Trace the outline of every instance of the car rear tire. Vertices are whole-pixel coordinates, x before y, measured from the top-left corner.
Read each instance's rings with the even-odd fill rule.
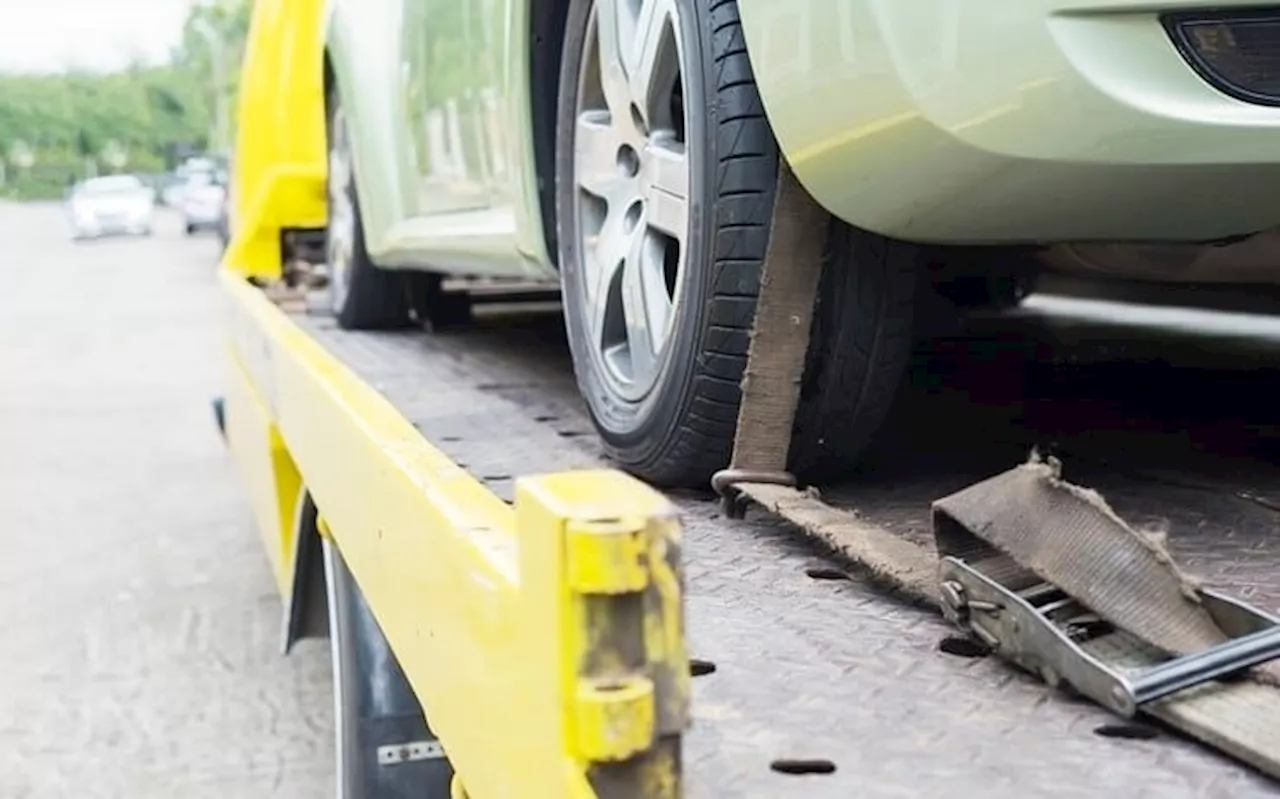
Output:
[[[730,459],[745,365],[772,215],[779,154],[754,81],[734,0],[643,0],[638,4],[609,0],[573,0],[568,17],[559,91],[556,185],[557,233],[566,322],[578,384],[608,453],[623,467],[660,486],[701,486]],[[911,354],[912,299],[922,251],[832,221],[822,286],[790,465],[806,481],[849,469],[886,416]],[[655,8],[654,46],[639,63],[652,78],[632,89],[621,74],[600,70],[599,11],[623,15],[637,4],[641,10],[619,29],[630,33]],[[664,288],[666,302],[647,303]]]
[[[924,269],[924,251],[918,246],[885,239],[832,219],[830,226],[790,453],[790,471],[811,481],[838,477],[852,470],[887,418],[910,361],[916,340],[917,287]]]
[[[329,216],[326,234],[326,251],[329,273],[328,287],[330,306],[339,326],[345,329],[381,329],[405,326],[411,321],[413,273],[381,269],[372,260],[367,251],[344,110],[339,93],[331,88],[327,100],[328,113],[327,136],[329,155],[327,178]]]

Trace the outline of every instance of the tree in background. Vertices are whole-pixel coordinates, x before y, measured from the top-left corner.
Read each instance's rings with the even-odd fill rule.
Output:
[[[226,131],[234,129],[234,97],[249,20],[251,0],[218,0],[193,5],[183,26],[182,38],[166,64],[154,66],[137,63],[111,74],[76,71],[54,74],[0,74],[0,162],[9,161],[0,193],[15,197],[44,198],[59,196],[71,179],[111,169],[109,151],[126,154],[125,168],[137,172],[157,172],[172,168],[184,155],[225,146]],[[228,109],[223,119],[222,142],[215,141],[216,109]],[[10,155],[16,151],[30,152],[30,166],[14,165]]]
[[[210,149],[223,150],[229,146],[230,131],[235,129],[235,97],[238,89],[239,71],[251,18],[251,2],[247,0],[214,0],[193,6],[184,23],[181,44],[173,53],[172,63],[191,77],[194,83],[201,86],[206,109],[210,112]]]

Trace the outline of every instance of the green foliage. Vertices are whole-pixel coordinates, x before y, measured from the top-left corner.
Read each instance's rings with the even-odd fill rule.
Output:
[[[43,198],[60,196],[69,179],[94,171],[111,171],[102,154],[110,142],[120,145],[128,157],[124,168],[138,173],[171,168],[185,153],[218,147],[215,112],[221,95],[226,110],[234,109],[234,96],[252,0],[223,0],[205,4],[194,4],[183,27],[182,41],[166,64],[155,66],[138,64],[114,73],[0,74],[0,161],[7,160],[14,142],[24,142],[34,152],[34,165],[25,170],[8,163],[4,167],[0,196]],[[234,120],[227,119],[222,134],[233,129]]]
[[[180,46],[173,53],[173,63],[176,68],[193,77],[204,108],[208,114],[209,133],[216,139],[210,144],[216,149],[227,147],[234,128],[235,99],[239,81],[239,66],[242,60],[251,17],[252,0],[215,0],[193,6],[184,23]],[[217,121],[214,117],[219,97],[223,98],[226,117],[222,131],[212,127]]]

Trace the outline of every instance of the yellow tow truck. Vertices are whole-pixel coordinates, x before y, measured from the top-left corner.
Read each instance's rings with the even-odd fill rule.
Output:
[[[228,370],[217,413],[283,598],[283,650],[308,637],[331,639],[339,797],[587,798],[941,796],[1271,796],[1280,768],[1280,694],[1271,663],[1280,653],[1273,469],[1243,456],[1206,465],[1191,454],[1157,452],[1162,471],[1124,460],[1152,441],[1141,433],[1074,449],[1086,431],[1054,427],[1058,450],[1024,459],[1032,433],[1007,443],[964,437],[980,422],[1011,431],[999,394],[1004,368],[1036,369],[1022,345],[996,334],[957,404],[937,406],[884,445],[898,454],[859,478],[804,487],[784,469],[807,328],[818,283],[804,193],[782,168],[772,238],[794,267],[763,286],[733,456],[705,492],[660,491],[610,464],[576,395],[559,315],[520,291],[476,293],[474,322],[454,329],[346,330],[308,287],[328,216],[323,2],[257,0],[246,52],[233,180],[233,233],[219,272],[225,296]],[[1090,342],[1056,342],[1077,367]],[[1156,516],[1165,521],[1163,540],[1137,528]],[[986,393],[997,413],[973,409],[970,396]],[[948,394],[925,368],[926,395]],[[1172,565],[1176,559],[1207,579],[1204,587]]]

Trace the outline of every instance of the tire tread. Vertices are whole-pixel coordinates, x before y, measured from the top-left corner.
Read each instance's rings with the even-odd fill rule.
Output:
[[[726,464],[731,456],[749,340],[768,237],[778,158],[778,151],[756,87],[735,0],[712,0],[709,4],[712,52],[708,55],[715,67],[714,86],[709,88],[717,156],[715,203],[708,211],[714,221],[710,295],[706,326],[701,336],[686,411],[667,446],[659,447],[660,458],[638,470],[651,481],[664,485],[705,486],[710,474]]]

